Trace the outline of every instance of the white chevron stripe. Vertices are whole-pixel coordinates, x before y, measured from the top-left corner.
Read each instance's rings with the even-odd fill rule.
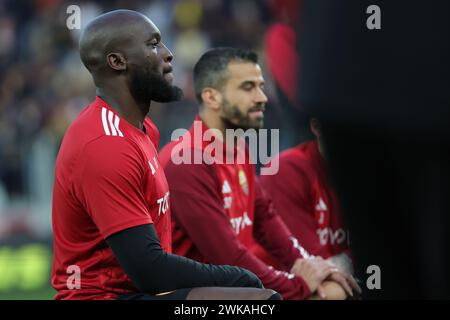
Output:
[[[105,133],[105,134],[109,136],[110,134],[110,133],[107,122],[106,117],[106,109],[104,106],[102,109],[102,122]]]
[[[113,121],[113,117],[114,115],[112,111],[110,110],[108,113],[108,117],[109,123],[112,133],[113,136],[117,136],[117,132],[114,126]]]
[[[116,115],[115,116],[114,126],[118,133],[120,137],[123,137],[123,135],[119,127],[120,118]]]

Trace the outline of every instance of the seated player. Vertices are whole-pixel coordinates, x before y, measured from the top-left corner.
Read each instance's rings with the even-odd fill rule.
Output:
[[[252,273],[239,267],[203,264],[189,259],[171,254],[171,224],[169,191],[164,172],[158,161],[159,132],[147,116],[151,101],[167,102],[178,99],[182,90],[172,85],[172,54],[162,42],[159,30],[148,18],[137,12],[126,10],[117,10],[99,16],[86,27],[80,39],[80,53],[82,61],[94,78],[97,96],[94,102],[87,107],[67,130],[57,158],[54,184],[52,213],[54,237],[52,284],[57,291],[55,299],[280,299],[279,295],[272,290],[262,289],[261,281]],[[242,288],[225,288],[221,287],[246,287]]]
[[[302,248],[276,213],[270,200],[257,182],[254,165],[249,162],[247,147],[233,147],[225,143],[223,138],[226,129],[260,129],[263,124],[263,113],[267,99],[263,91],[264,81],[255,53],[232,48],[218,48],[207,51],[194,66],[194,78],[196,94],[200,104],[199,114],[190,130],[178,141],[173,141],[161,150],[160,155],[168,180],[171,198],[173,220],[173,249],[175,253],[203,262],[236,265],[254,272],[262,281],[265,287],[273,289],[280,293],[284,299],[305,299],[317,292],[322,298],[326,296],[326,288],[338,288],[341,299],[353,294],[352,289],[358,289],[354,279],[344,273],[338,272],[336,267],[320,258],[310,258],[308,253]],[[258,241],[281,263],[282,269],[278,270],[266,264],[249,250]],[[221,146],[223,151],[211,152],[210,157],[204,158],[210,146],[210,141],[205,141],[201,138],[210,133],[215,145]],[[247,161],[240,165],[237,159],[244,154]],[[335,281],[329,286],[319,286],[326,280]],[[188,161],[179,162],[175,157],[186,157]],[[222,161],[231,156],[231,161]]]
[[[317,118],[311,117],[310,122],[310,128],[316,139],[301,144],[293,148],[284,151],[277,155],[278,159],[279,170],[276,175],[267,175],[258,177],[265,190],[271,195],[280,216],[289,227],[293,234],[302,244],[307,251],[314,255],[329,259],[347,273],[353,273],[352,261],[350,257],[348,232],[342,225],[337,197],[327,175],[326,157],[324,144],[322,140],[320,123]]]

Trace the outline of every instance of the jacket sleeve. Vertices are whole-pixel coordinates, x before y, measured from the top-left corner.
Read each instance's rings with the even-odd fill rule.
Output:
[[[310,295],[310,291],[306,283],[300,278],[272,268],[261,261],[244,246],[240,242],[234,233],[229,219],[223,207],[223,200],[219,191],[218,179],[212,167],[205,164],[191,164],[175,165],[169,161],[165,168],[171,194],[171,201],[172,215],[178,224],[189,237],[203,256],[211,263],[235,265],[249,270],[256,274],[261,280],[265,287],[275,290],[281,294],[284,299],[304,299]]]
[[[310,255],[300,244],[298,240],[294,237],[289,229],[281,218],[277,213],[273,202],[268,193],[264,191],[257,178],[255,181],[255,213],[254,236],[257,242],[261,244],[277,261],[281,262],[281,264],[285,269],[290,270],[296,259],[303,258],[308,258]]]

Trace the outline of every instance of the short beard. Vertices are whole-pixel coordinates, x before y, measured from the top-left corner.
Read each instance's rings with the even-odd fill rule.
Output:
[[[151,69],[135,66],[131,71],[131,77],[129,85],[131,94],[135,100],[149,107],[151,101],[164,103],[181,100],[183,93],[179,87],[172,85],[163,78],[164,77]]]
[[[262,128],[262,123],[260,124],[252,123],[249,118],[248,115],[246,116],[242,113],[236,105],[232,105],[226,100],[224,100],[222,105],[223,113],[224,114],[221,118],[224,123],[226,128],[235,130],[237,129],[241,129],[245,130],[250,129],[255,129],[257,130]],[[235,120],[233,123],[233,119],[237,120],[237,123]]]

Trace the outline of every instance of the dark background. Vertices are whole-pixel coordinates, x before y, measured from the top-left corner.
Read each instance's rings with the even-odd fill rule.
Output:
[[[301,102],[309,112],[319,115],[323,123],[325,139],[333,176],[343,206],[344,218],[349,228],[353,251],[357,264],[357,272],[362,279],[367,279],[366,269],[368,265],[377,264],[381,270],[381,290],[365,291],[365,297],[378,299],[437,298],[450,298],[450,238],[450,62],[449,40],[450,36],[449,2],[444,1],[336,1],[315,0],[304,2],[304,22],[298,29],[302,68],[300,88]],[[365,8],[376,3],[381,9],[381,30],[368,30],[365,26]]]

